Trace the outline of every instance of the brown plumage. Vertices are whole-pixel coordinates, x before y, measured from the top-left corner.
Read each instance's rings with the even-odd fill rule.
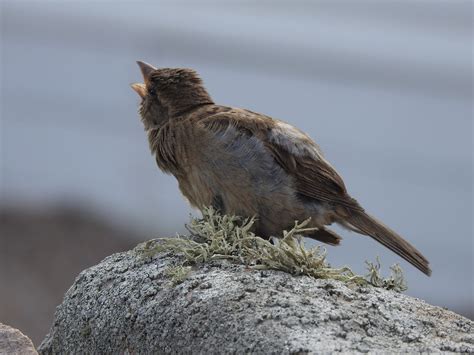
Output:
[[[326,160],[316,143],[302,131],[282,121],[247,110],[216,105],[208,94],[196,72],[189,69],[157,69],[146,63],[138,62],[144,77],[144,84],[132,84],[132,88],[141,96],[140,114],[147,133],[151,151],[155,155],[158,166],[165,172],[173,174],[178,180],[180,189],[191,205],[200,209],[211,205],[223,212],[247,217],[256,216],[255,232],[262,237],[280,236],[283,230],[292,227],[295,220],[301,221],[311,217],[311,226],[319,229],[306,236],[333,245],[339,245],[341,237],[325,227],[335,222],[353,231],[372,237],[405,259],[426,274],[432,274],[427,259],[416,249],[395,232],[365,212],[358,202],[348,194],[343,181],[336,171]]]

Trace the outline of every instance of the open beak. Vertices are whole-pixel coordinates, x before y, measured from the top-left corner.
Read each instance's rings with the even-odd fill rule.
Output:
[[[147,92],[145,84],[139,83],[134,83],[130,85],[133,90],[143,99],[145,97]]]
[[[152,72],[156,70],[156,68],[149,64],[141,61],[137,61],[138,66],[139,66],[143,76],[144,80],[144,84],[140,83],[135,83],[131,84],[131,88],[142,98],[146,97],[147,91],[146,86],[149,84],[150,80],[150,76]]]
[[[144,79],[145,85],[148,85],[150,80],[150,76],[152,72],[156,70],[156,68],[149,64],[141,61],[137,61],[138,66],[139,66],[142,73]]]

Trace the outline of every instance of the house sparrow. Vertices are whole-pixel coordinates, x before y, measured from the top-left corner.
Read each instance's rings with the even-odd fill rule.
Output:
[[[255,233],[261,237],[280,236],[283,230],[291,228],[296,220],[305,220],[311,216],[310,226],[318,229],[304,236],[332,245],[339,245],[341,237],[325,227],[334,222],[353,231],[373,238],[399,255],[427,275],[431,274],[428,260],[415,248],[387,226],[365,212],[358,202],[348,194],[342,178],[324,157],[318,145],[305,133],[287,123],[249,110],[216,105],[204,87],[202,82],[195,70],[179,68],[157,68],[138,60],[145,84],[137,83],[131,85],[141,98],[139,113],[148,137],[150,148],[161,170],[174,175],[178,180],[180,189],[191,205],[200,209],[211,206],[225,213],[247,217],[256,216]]]

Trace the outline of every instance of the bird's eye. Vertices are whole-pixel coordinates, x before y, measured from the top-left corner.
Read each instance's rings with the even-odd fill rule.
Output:
[[[149,95],[154,96],[156,95],[156,92],[154,88],[152,88],[148,89],[148,91]]]

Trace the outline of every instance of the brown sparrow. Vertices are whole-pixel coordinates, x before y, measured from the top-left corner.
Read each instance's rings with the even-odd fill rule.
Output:
[[[296,220],[301,221],[311,217],[310,227],[319,228],[306,236],[331,245],[339,245],[341,237],[325,227],[334,222],[353,231],[373,238],[405,259],[427,275],[431,274],[428,260],[414,247],[395,232],[367,213],[354,198],[349,195],[341,177],[325,158],[317,144],[305,133],[287,123],[249,110],[216,105],[211,98],[195,70],[179,68],[156,68],[139,60],[138,64],[144,77],[144,84],[136,83],[131,86],[142,99],[139,110],[142,122],[148,135],[149,145],[160,169],[177,177],[181,191],[193,206],[201,209],[212,206],[224,213],[247,217],[256,216],[255,233],[261,237],[280,236],[283,230],[291,228]]]

